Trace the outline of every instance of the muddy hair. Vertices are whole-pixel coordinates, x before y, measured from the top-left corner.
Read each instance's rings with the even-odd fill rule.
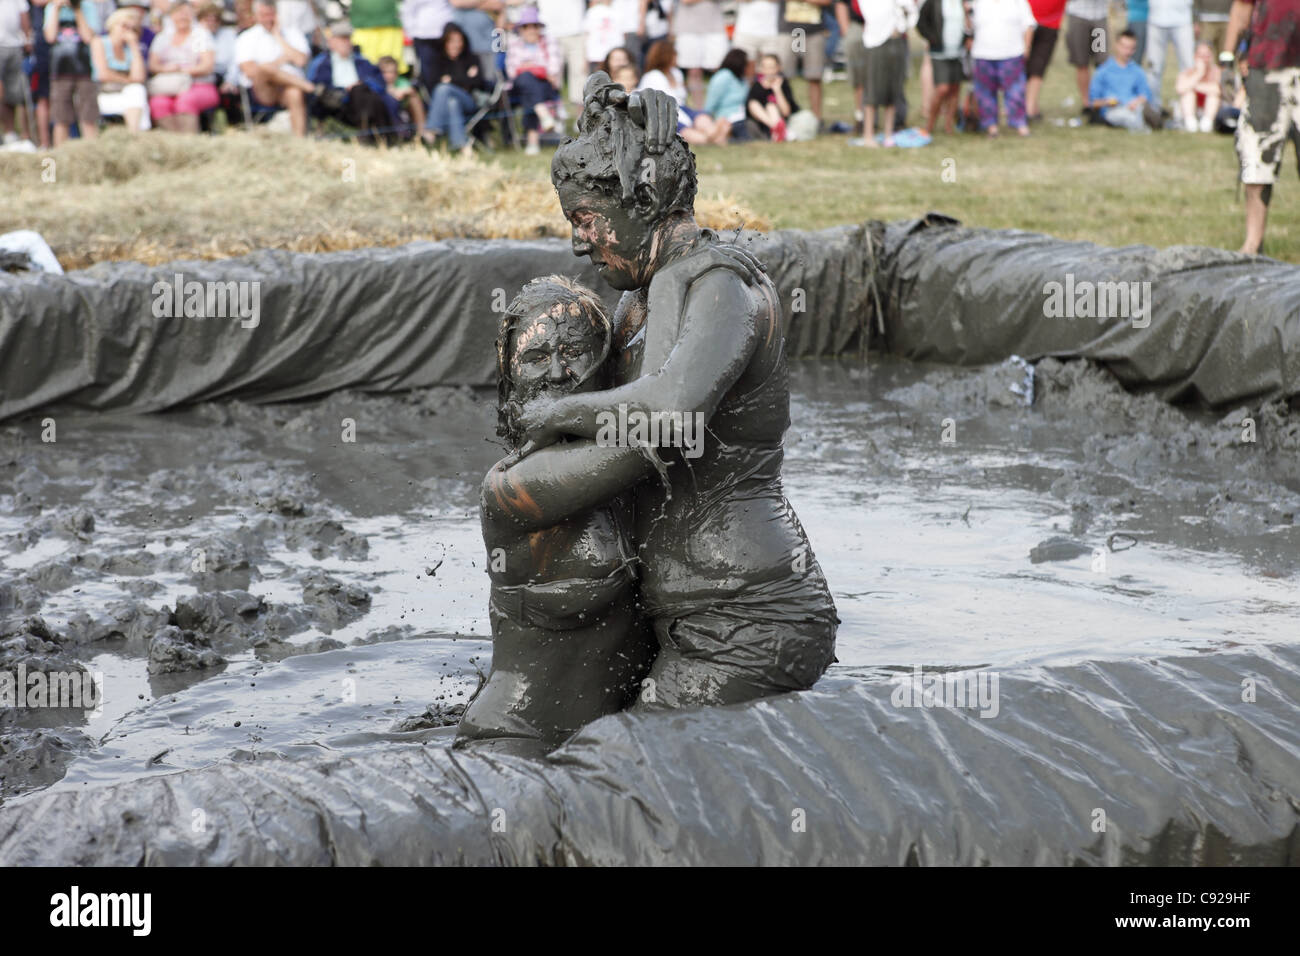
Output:
[[[555,153],[552,164],[552,181],[555,186],[571,181],[615,200],[626,209],[635,204],[635,187],[642,181],[644,160],[652,160],[658,173],[649,182],[657,198],[654,221],[659,221],[676,212],[692,213],[697,189],[697,176],[694,156],[680,135],[676,133],[662,154],[652,155],[646,148],[646,128],[631,114],[629,94],[602,71],[590,76],[585,87],[583,111],[577,122],[578,136],[565,142]]]
[[[523,435],[518,426],[511,406],[515,388],[510,369],[513,338],[522,319],[553,309],[556,304],[575,305],[603,330],[603,350],[591,373],[602,387],[608,384],[609,377],[607,365],[612,346],[612,321],[599,296],[590,289],[565,276],[551,275],[532,279],[521,289],[502,316],[496,341],[498,365],[498,414],[497,435],[506,440],[513,449],[523,445]]]

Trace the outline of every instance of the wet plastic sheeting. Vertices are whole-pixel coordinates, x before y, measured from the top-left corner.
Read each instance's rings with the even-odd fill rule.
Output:
[[[302,399],[345,388],[386,393],[430,385],[493,385],[498,314],[527,280],[550,272],[570,275],[601,291],[611,310],[619,299],[585,259],[575,258],[568,240],[527,241],[456,240],[326,254],[266,251],[235,259],[148,267],[135,263],[106,263],[66,276],[34,275],[0,278],[0,420],[62,403],[82,408],[156,411],[187,403],[225,398],[262,402]],[[869,249],[860,226],[813,233],[748,234],[746,245],[773,270],[791,319],[791,356],[834,355],[849,347],[866,318],[856,313],[865,285],[850,278],[867,274]],[[257,321],[228,318],[180,318],[155,315],[159,295],[169,299],[180,275],[183,283],[206,283],[253,283],[236,291],[257,291]]]
[[[984,230],[913,222],[893,223],[887,229],[885,255],[887,350],[909,358],[964,365],[990,364],[1015,353],[1032,360],[1047,356],[1094,359],[1105,364],[1127,388],[1153,390],[1169,401],[1200,401],[1213,406],[1300,394],[1300,269],[1272,260],[1188,245],[1161,250],[1141,245],[1115,249],[1025,232]],[[1097,288],[1099,283],[1136,283],[1139,296],[1149,295],[1150,321],[1123,308],[1119,288]],[[1060,285],[1061,315],[1055,315],[1052,283]],[[1085,303],[1091,294],[1102,305],[1090,309]]]
[[[997,716],[981,718],[978,710],[897,707],[891,700],[895,685],[830,678],[813,691],[745,705],[678,713],[622,714],[593,723],[545,763],[451,752],[431,744],[358,757],[224,764],[102,788],[32,795],[0,811],[0,864],[263,863],[478,863],[1265,864],[1300,863],[1300,649],[1286,646],[1157,661],[1125,661],[1001,673]],[[1255,701],[1243,702],[1243,679],[1254,680]],[[204,812],[203,831],[194,829],[195,808]]]

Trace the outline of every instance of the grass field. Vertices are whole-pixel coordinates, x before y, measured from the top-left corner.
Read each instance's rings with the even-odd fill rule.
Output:
[[[421,238],[568,235],[549,181],[549,150],[536,157],[503,151],[481,162],[429,157],[418,146],[380,151],[332,141],[292,141],[285,135],[236,131],[217,137],[184,137],[156,133],[133,138],[115,129],[95,143],[73,142],[49,154],[0,153],[0,232],[32,228],[45,235],[66,268],[80,268],[105,259],[135,259],[154,263],[185,257],[219,258],[265,247],[312,251],[394,244]],[[976,226],[1025,229],[1106,244],[1203,245],[1235,249],[1241,242],[1242,210],[1231,138],[1169,131],[1142,136],[1100,127],[1069,128],[1063,123],[1078,114],[1073,72],[1059,47],[1041,97],[1045,120],[1027,141],[1006,133],[996,142],[975,134],[940,135],[926,149],[870,150],[848,146],[846,136],[823,136],[814,142],[699,148],[700,221],[715,227],[816,228],[871,219],[910,218],[934,209]],[[1300,263],[1300,190],[1289,153],[1271,213],[1265,251],[1274,258]],[[827,84],[825,119],[852,122],[851,89],[844,81]],[[915,56],[908,102],[920,102]],[[807,103],[803,82],[796,82],[796,97]],[[1173,63],[1166,71],[1166,89],[1172,88]]]

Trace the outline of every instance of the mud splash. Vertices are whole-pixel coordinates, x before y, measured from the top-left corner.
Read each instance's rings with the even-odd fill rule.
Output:
[[[116,781],[224,760],[278,760],[325,752],[446,745],[456,716],[488,665],[487,586],[477,514],[478,481],[500,452],[491,442],[495,397],[487,391],[436,389],[383,398],[344,392],[310,403],[255,407],[232,401],[163,414],[60,416],[55,442],[42,442],[38,419],[0,428],[0,649],[5,667],[23,661],[103,674],[102,716],[31,710],[3,712],[0,796]],[[822,362],[795,364],[785,487],[815,545],[842,618],[834,681],[877,682],[910,667],[1022,666],[1143,658],[1296,641],[1300,563],[1300,414],[1282,402],[1203,417],[1122,390],[1107,372],[1085,363],[1038,362],[1033,407],[1024,405],[1023,370],[1010,366],[956,371],[873,357],[870,363]]]

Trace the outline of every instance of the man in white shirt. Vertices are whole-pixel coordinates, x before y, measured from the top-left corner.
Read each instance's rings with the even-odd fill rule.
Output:
[[[299,31],[281,27],[278,22],[275,0],[257,0],[255,7],[257,24],[241,33],[236,42],[235,58],[241,74],[242,85],[250,90],[250,95],[263,106],[284,108],[289,111],[292,128],[296,135],[305,137],[307,130],[306,96],[315,91],[313,85],[305,79],[302,70],[309,61],[310,49],[306,37]]]

